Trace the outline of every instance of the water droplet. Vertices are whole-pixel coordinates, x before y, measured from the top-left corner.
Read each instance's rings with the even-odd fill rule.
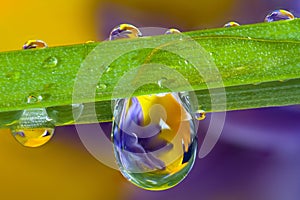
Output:
[[[48,46],[44,41],[40,40],[29,40],[23,45],[23,49],[25,50],[27,49],[40,48],[47,48]]]
[[[6,74],[6,78],[8,78],[10,80],[16,81],[20,79],[21,73],[17,71],[11,71]]]
[[[27,102],[28,104],[32,104],[37,103],[42,101],[43,97],[39,95],[37,96],[29,95],[31,96],[27,97]]]
[[[227,23],[223,26],[226,28],[233,27],[240,26],[240,24],[236,22],[232,21]]]
[[[206,118],[206,112],[203,110],[198,110],[195,112],[195,116],[196,120],[200,120],[198,121],[203,120]]]
[[[172,28],[168,29],[165,33],[166,35],[171,34],[180,34],[181,33],[178,29]]]
[[[56,67],[58,63],[58,59],[55,57],[51,57],[47,58],[46,60],[44,60],[43,64],[43,68],[55,68]]]
[[[115,156],[121,172],[126,178],[134,184],[142,188],[149,190],[164,190],[175,186],[185,178],[194,164],[197,148],[196,130],[193,118],[190,111],[190,103],[183,99],[176,93],[168,93],[162,96],[152,95],[148,95],[117,100],[114,112],[112,135],[114,146]]]
[[[21,116],[16,123],[11,126],[11,130],[13,135],[17,140],[19,142],[23,145],[27,147],[38,147],[45,144],[46,143],[50,140],[53,135],[54,131],[54,125],[51,120],[48,116],[45,109],[43,108],[36,108],[32,109],[24,110]]]
[[[100,90],[104,90],[108,87],[107,86],[106,84],[99,84],[98,86],[97,84],[97,89]]]
[[[276,10],[271,13],[267,15],[264,21],[266,22],[270,22],[284,20],[292,20],[294,19],[294,15],[290,12],[285,10],[279,9],[281,10]]]
[[[168,79],[164,77],[160,79],[160,81],[159,79],[157,83],[160,88],[161,88],[165,85],[164,84]]]
[[[121,24],[117,26],[111,31],[109,38],[109,40],[123,39],[126,38],[137,38],[142,36],[142,34],[138,28],[132,25],[128,24]]]

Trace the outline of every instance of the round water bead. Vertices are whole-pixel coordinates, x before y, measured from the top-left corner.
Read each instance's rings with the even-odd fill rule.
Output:
[[[132,25],[128,24],[121,24],[117,26],[111,31],[109,38],[109,40],[123,39],[126,38],[137,38],[142,36],[142,34],[138,28]]]
[[[23,45],[23,49],[25,50],[27,49],[40,48],[47,48],[48,46],[44,41],[40,40],[29,40]]]
[[[191,112],[190,102],[187,101],[188,98],[182,98],[180,94],[176,93],[167,93],[163,95],[147,95],[125,99],[117,100],[115,107],[112,134],[112,138],[114,145],[115,156],[121,172],[128,180],[139,187],[149,190],[164,190],[175,186],[185,178],[194,164],[197,148],[196,127]]]
[[[169,34],[180,34],[181,33],[178,29],[172,28],[169,29],[164,33],[168,35]]]
[[[226,28],[233,27],[240,26],[240,24],[236,22],[232,21],[227,23],[223,26]]]
[[[284,20],[292,20],[294,19],[294,15],[290,12],[285,10],[279,9],[281,10],[276,10],[271,13],[267,15],[264,21],[266,22],[270,22]]]

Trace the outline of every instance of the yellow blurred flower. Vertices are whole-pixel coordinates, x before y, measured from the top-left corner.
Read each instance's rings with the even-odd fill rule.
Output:
[[[30,0],[23,1],[21,0],[16,0],[14,1],[7,1],[1,2],[0,13],[1,18],[0,23],[1,30],[0,35],[0,51],[4,51],[16,49],[21,49],[23,44],[30,39],[42,39],[50,46],[65,45],[77,43],[83,43],[88,40],[96,40],[96,10],[98,6],[98,0],[54,0],[50,1]]]

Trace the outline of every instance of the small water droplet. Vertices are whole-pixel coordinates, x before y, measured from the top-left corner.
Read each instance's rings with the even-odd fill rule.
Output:
[[[43,97],[39,95],[38,96],[30,95],[31,96],[27,97],[27,102],[28,104],[32,104],[40,102],[43,100]]]
[[[97,89],[100,90],[104,90],[108,87],[107,86],[106,84],[99,84],[98,86],[97,84]]]
[[[6,74],[6,78],[8,78],[10,80],[16,81],[20,79],[21,73],[17,71],[11,71]]]
[[[160,81],[159,79],[157,83],[160,88],[162,88],[164,84],[168,79],[164,77],[160,79]]]
[[[173,34],[181,34],[181,30],[180,32],[179,30],[174,28],[172,28],[168,29],[165,33],[166,35]]]
[[[42,48],[47,48],[48,46],[44,41],[40,40],[28,40],[23,46],[24,51],[25,50],[27,49]]]
[[[58,63],[58,59],[55,57],[49,57],[45,60],[44,60],[43,64],[43,68],[54,68],[56,67]]]
[[[227,23],[223,26],[226,28],[233,27],[240,26],[240,24],[236,22],[232,21]]]
[[[204,120],[206,117],[206,112],[203,110],[197,110],[195,113],[195,119],[201,121],[199,120]]]
[[[148,95],[117,100],[114,112],[113,122],[112,137],[116,159],[122,173],[129,181],[142,188],[149,190],[164,190],[175,186],[185,178],[193,166],[195,160],[197,149],[197,145],[196,130],[193,118],[190,111],[190,104],[183,99],[176,93],[167,93],[164,95]]]
[[[51,119],[48,116],[45,109],[43,108],[36,108],[32,109],[24,110],[21,116],[15,124],[14,124],[10,127],[13,135],[16,139],[18,142],[27,147],[38,147],[43,145],[49,141],[53,135],[54,131],[54,126]]]
[[[123,39],[126,38],[137,38],[142,36],[142,34],[138,28],[130,24],[121,24],[117,26],[111,31],[109,38],[109,40]]]
[[[264,21],[266,22],[270,22],[284,20],[292,20],[294,19],[294,15],[290,12],[282,9],[278,10],[276,10],[267,15]]]

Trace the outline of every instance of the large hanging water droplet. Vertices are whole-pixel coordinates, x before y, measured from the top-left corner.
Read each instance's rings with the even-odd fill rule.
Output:
[[[46,43],[44,41],[40,40],[29,40],[23,45],[23,49],[27,49],[40,48],[46,48],[48,47]]]
[[[109,40],[123,39],[126,38],[137,38],[142,36],[142,34],[138,28],[132,25],[128,24],[121,24],[117,26],[111,31],[109,38]]]
[[[226,28],[233,27],[240,26],[240,24],[236,22],[232,21],[227,23],[223,26]]]
[[[116,102],[112,133],[112,138],[114,145],[115,156],[121,172],[126,178],[134,184],[142,188],[149,190],[164,190],[175,186],[185,178],[194,164],[197,148],[196,128],[191,113],[191,109],[190,102],[186,101],[187,98],[183,98],[177,93],[168,93],[164,95],[148,95],[119,100]]]
[[[281,10],[276,10],[271,13],[267,15],[264,21],[266,22],[270,22],[284,20],[292,20],[294,19],[294,15],[290,12],[285,10],[279,9]]]
[[[19,142],[23,145],[29,147],[38,147],[45,144],[46,143],[50,140],[53,135],[54,131],[54,125],[51,120],[48,116],[46,111],[45,108],[31,108],[33,109],[24,110],[17,122],[10,127],[13,135],[17,140]],[[28,103],[33,103],[32,100],[34,99],[31,95],[28,99]],[[37,103],[39,102],[34,102]]]

